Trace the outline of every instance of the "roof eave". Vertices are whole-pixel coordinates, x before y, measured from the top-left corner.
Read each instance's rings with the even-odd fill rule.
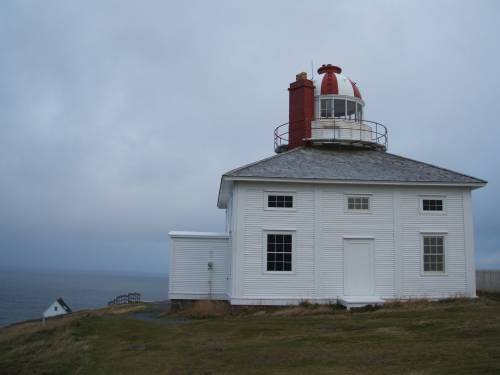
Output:
[[[225,178],[229,176],[223,175],[221,179],[219,190],[217,205],[218,208],[222,209],[226,209],[231,194],[230,193],[232,189],[233,181],[233,180]]]
[[[170,231],[168,234],[170,238],[192,238],[215,239],[227,239],[231,236],[230,235],[229,233],[213,232],[202,232],[182,231]]]
[[[454,182],[432,181],[403,181],[381,180],[352,180],[330,179],[300,178],[267,177],[243,176],[233,176],[223,175],[221,181],[221,188],[219,192],[219,202],[221,202],[221,192],[223,189],[224,182],[241,181],[268,182],[302,183],[338,184],[357,185],[387,185],[410,186],[435,186],[458,187],[468,187],[474,189],[482,187],[486,185],[488,181],[468,182]],[[226,208],[219,206],[218,203],[219,208]]]

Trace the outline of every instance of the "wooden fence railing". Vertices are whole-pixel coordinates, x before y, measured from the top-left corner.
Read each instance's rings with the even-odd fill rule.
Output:
[[[133,292],[135,293],[131,293],[120,295],[116,297],[112,300],[108,302],[108,306],[115,305],[130,304],[139,303],[143,300],[140,293]]]
[[[500,292],[500,270],[476,270],[476,286],[477,290],[493,292]]]

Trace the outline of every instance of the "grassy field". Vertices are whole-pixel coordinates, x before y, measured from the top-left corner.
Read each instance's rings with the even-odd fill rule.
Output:
[[[476,300],[461,300],[438,302],[412,302],[405,304],[392,304],[378,310],[350,312],[334,307],[305,306],[264,311],[248,311],[233,315],[226,313],[224,306],[200,306],[174,314],[167,314],[150,306],[140,306],[80,312],[64,318],[49,321],[45,328],[38,323],[28,323],[0,329],[0,374],[7,374],[243,374],[271,373],[282,374],[352,374],[359,373],[382,374],[491,374],[500,374],[500,301],[497,296],[483,296]]]

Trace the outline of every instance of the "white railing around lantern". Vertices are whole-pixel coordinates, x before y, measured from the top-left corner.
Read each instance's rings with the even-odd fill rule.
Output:
[[[365,120],[352,120],[340,118],[318,118],[316,119],[311,119],[311,137],[303,140],[305,143],[326,145],[331,144],[338,144],[370,148],[377,149],[385,151],[388,146],[388,137],[387,128],[382,124],[373,121]],[[288,150],[289,140],[289,127],[290,123],[287,122],[276,127],[274,131],[274,150],[278,153]]]

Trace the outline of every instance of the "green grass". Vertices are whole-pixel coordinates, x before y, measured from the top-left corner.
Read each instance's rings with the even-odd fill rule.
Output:
[[[475,300],[460,300],[441,302],[411,302],[407,304],[392,304],[378,310],[352,313],[338,309],[311,305],[286,309],[244,313],[213,318],[182,320],[173,315],[167,315],[155,321],[144,321],[131,318],[129,310],[117,309],[75,314],[71,317],[50,321],[46,328],[34,323],[29,323],[0,330],[0,374],[164,374],[258,374],[262,373],[291,374],[352,374],[359,373],[382,374],[394,373],[423,374],[500,374],[500,299],[494,295],[487,295]],[[149,309],[143,305],[135,309]]]

